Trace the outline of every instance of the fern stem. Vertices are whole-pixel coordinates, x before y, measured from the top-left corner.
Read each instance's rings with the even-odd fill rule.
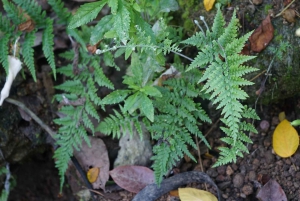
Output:
[[[204,34],[205,34],[204,30],[203,30],[198,21],[199,20],[194,20],[194,22],[202,32]]]
[[[127,47],[134,48],[139,47],[150,48],[154,50],[157,49],[162,48],[158,46],[142,45],[132,45],[130,46],[120,45],[118,46],[113,46],[113,47],[102,50],[98,49],[96,50],[96,54],[100,55],[101,54],[109,51],[113,51],[120,48],[129,48]],[[193,62],[194,60],[189,57],[186,56],[178,52],[171,50],[169,51],[180,56],[188,60]]]

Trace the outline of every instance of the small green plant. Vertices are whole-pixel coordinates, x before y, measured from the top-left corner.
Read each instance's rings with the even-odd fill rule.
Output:
[[[211,30],[205,23],[207,30],[198,32],[190,38],[183,41],[179,35],[183,29],[168,26],[165,18],[160,18],[164,13],[177,8],[177,2],[173,0],[154,1],[151,5],[147,1],[105,0],[83,4],[73,16],[66,10],[61,0],[52,0],[48,1],[58,18],[58,22],[67,26],[66,30],[73,42],[74,48],[60,55],[71,63],[55,69],[52,49],[53,41],[52,27],[53,21],[45,15],[33,0],[20,1],[14,0],[16,4],[23,8],[35,22],[36,26],[41,25],[44,29],[43,50],[54,72],[65,75],[67,80],[55,88],[61,91],[54,97],[63,105],[60,109],[61,117],[54,121],[60,126],[55,139],[58,147],[54,154],[61,181],[61,189],[64,182],[64,176],[74,149],[80,149],[82,138],[89,144],[87,129],[93,132],[97,131],[120,138],[122,130],[133,131],[133,125],[142,137],[143,127],[149,131],[153,140],[158,141],[153,148],[154,155],[152,159],[156,182],[160,183],[165,175],[176,163],[185,154],[195,160],[187,147],[197,148],[192,136],[198,136],[209,147],[207,142],[199,127],[204,122],[211,123],[210,119],[200,104],[194,101],[197,98],[209,98],[222,112],[223,131],[227,136],[221,139],[229,146],[220,148],[220,157],[215,166],[235,162],[237,157],[248,151],[244,143],[252,143],[246,132],[256,132],[255,128],[244,120],[248,118],[258,118],[254,110],[241,103],[248,96],[240,87],[253,84],[242,77],[256,69],[243,64],[254,57],[239,54],[251,33],[238,38],[238,22],[234,12],[230,24],[225,28],[225,22],[219,8]],[[116,89],[112,83],[105,75],[102,66],[119,69],[114,59],[122,55],[126,61],[130,57],[130,64],[123,79],[124,89]],[[1,27],[5,28],[10,35],[0,35],[6,40],[1,40],[1,63],[7,67],[8,42],[16,40],[6,18],[2,18]],[[25,34],[25,42],[20,46],[27,51],[23,53],[24,61],[29,67],[34,78],[35,76],[33,61],[32,39],[34,40],[34,31]],[[164,69],[166,58],[168,53],[174,53],[175,71],[159,85],[153,85],[156,80]],[[193,59],[181,54],[180,44],[193,45],[198,49],[198,55]],[[118,104],[119,108],[102,121],[97,111],[113,104]],[[96,18],[105,5],[111,8],[111,13],[101,18],[94,27],[87,24]],[[102,99],[98,97],[97,92],[100,87],[106,87],[114,91]],[[16,7],[8,1],[4,1],[6,9],[13,8],[9,17],[19,16]],[[181,66],[180,56],[192,61],[189,66]],[[93,55],[87,51],[86,44],[90,44],[97,49]],[[89,117],[95,118],[100,125],[95,128]],[[17,24],[22,23],[26,19],[18,18]],[[151,19],[154,23],[153,27],[145,19]],[[20,36],[23,32],[17,32]]]

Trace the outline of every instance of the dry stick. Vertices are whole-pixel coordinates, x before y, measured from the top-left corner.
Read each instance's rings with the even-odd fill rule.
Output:
[[[198,137],[195,135],[196,142],[198,150],[196,151],[198,151],[198,155],[200,166],[202,172],[204,172],[203,167],[201,156],[201,151],[199,146]],[[208,191],[208,189],[206,183],[204,183],[206,191]]]
[[[294,0],[286,6],[280,13],[275,16],[275,18],[281,16],[279,15],[283,15],[281,14],[290,7],[295,1],[296,0]]]
[[[54,136],[57,134],[47,125],[34,113],[21,102],[18,101],[10,98],[6,98],[5,101],[15,105],[22,109],[23,110],[33,119],[54,139],[55,140]],[[73,156],[71,159],[74,165],[80,174],[86,185],[89,189],[92,189],[92,186],[88,181],[81,166],[79,164],[76,158]],[[92,198],[95,201],[95,196],[94,192],[91,192]],[[58,147],[56,145],[51,143],[51,144],[54,148]]]

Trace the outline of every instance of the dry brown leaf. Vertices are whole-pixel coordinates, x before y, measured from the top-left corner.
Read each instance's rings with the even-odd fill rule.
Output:
[[[35,27],[34,21],[32,19],[28,19],[28,20],[24,22],[19,25],[18,26],[18,30],[22,31],[31,32]]]
[[[294,23],[295,22],[296,14],[294,9],[289,9],[285,10],[282,14],[282,17],[287,21],[290,23]]]
[[[269,200],[276,201],[287,201],[287,197],[286,197],[285,193],[281,187],[275,180],[271,179],[260,189],[260,190],[256,197],[260,200],[263,201],[271,201]]]
[[[90,147],[84,142],[82,143],[82,147],[80,151],[74,151],[74,155],[77,159],[85,172],[89,172],[88,171],[91,167],[95,167],[100,168],[100,173],[95,182],[93,183],[92,184],[94,189],[98,189],[100,188],[104,190],[105,190],[105,185],[109,178],[109,167],[110,163],[109,162],[108,153],[105,145],[101,139],[93,137],[89,137],[91,143],[91,147]]]
[[[249,39],[249,40],[251,44],[251,50],[255,52],[260,52],[264,49],[265,49],[272,39],[274,35],[274,28],[271,22],[270,15],[268,15],[262,22],[259,26],[252,34]]]

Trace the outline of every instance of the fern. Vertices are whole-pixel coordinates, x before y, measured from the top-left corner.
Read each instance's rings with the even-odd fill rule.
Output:
[[[98,14],[106,3],[107,3],[107,0],[103,0],[97,2],[87,3],[81,6],[73,17],[72,17],[70,22],[68,26],[71,29],[73,29],[82,25],[86,24],[92,20],[97,17]]]
[[[13,2],[14,2],[24,10],[34,21],[38,26],[43,26],[45,22],[44,19],[45,21],[46,16],[46,12],[41,10],[43,9],[39,6],[37,2],[33,0],[13,0]]]
[[[240,102],[249,96],[240,88],[243,86],[251,85],[252,83],[241,77],[246,74],[258,70],[249,66],[241,65],[245,62],[255,57],[249,56],[244,56],[239,54],[244,46],[245,43],[251,34],[251,32],[237,39],[238,22],[235,11],[231,20],[227,27],[223,28],[225,23],[219,8],[211,32],[207,30],[206,35],[199,33],[183,42],[201,47],[201,48],[197,56],[188,69],[189,70],[207,65],[207,67],[202,77],[198,82],[205,82],[202,91],[210,94],[210,100],[217,105],[217,109],[222,109],[223,118],[220,120],[227,126],[221,127],[221,128],[227,136],[221,139],[231,147],[231,148],[224,147],[220,148],[221,152],[218,161],[213,165],[216,166],[236,161],[236,156],[243,156],[243,152],[248,152],[248,150],[243,143],[251,143],[251,141],[244,133],[244,131],[256,132],[254,126],[241,121],[243,117],[258,119],[253,110],[251,110],[251,116],[249,110]],[[203,43],[206,39],[207,44]],[[200,45],[196,44],[200,41]]]
[[[51,19],[47,18],[46,21],[46,27],[43,33],[42,41],[43,47],[43,51],[48,62],[49,63],[53,73],[55,80],[56,78],[56,68],[54,58],[53,46],[54,44],[53,26],[53,22]]]
[[[24,60],[24,61],[27,66],[33,77],[34,81],[36,81],[36,77],[34,61],[34,51],[32,47],[34,44],[35,37],[35,33],[34,32],[30,32],[25,35],[25,39],[22,48],[22,53]]]

